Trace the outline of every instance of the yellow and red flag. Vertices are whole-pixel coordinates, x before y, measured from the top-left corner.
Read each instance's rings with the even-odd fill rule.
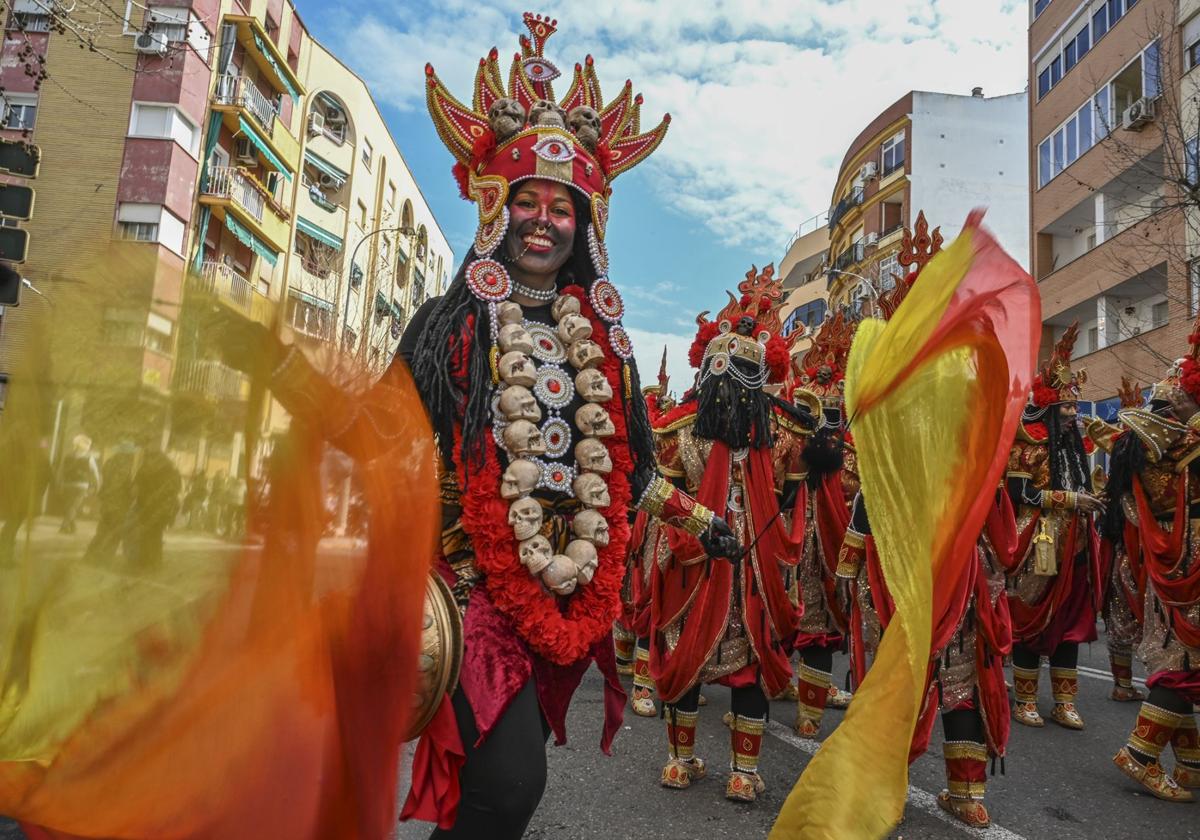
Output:
[[[1004,467],[1035,369],[1041,322],[1037,285],[980,225],[982,214],[973,212],[960,236],[924,268],[906,299],[889,321],[870,319],[859,325],[848,364],[847,405],[854,431],[863,493],[870,507],[872,529],[895,613],[874,660],[841,725],[826,739],[788,797],[770,835],[773,840],[846,840],[884,837],[901,819],[907,795],[909,746],[925,695],[933,619],[963,564],[972,561],[974,546]]]

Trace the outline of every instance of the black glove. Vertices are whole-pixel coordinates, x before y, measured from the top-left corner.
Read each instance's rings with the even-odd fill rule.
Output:
[[[718,557],[730,560],[738,560],[742,554],[742,547],[727,523],[719,517],[715,516],[707,530],[699,536],[699,540],[706,553],[711,557]]]
[[[285,351],[284,346],[265,325],[232,311],[228,307],[212,305],[205,314],[204,323],[206,337],[225,363],[242,372],[257,376],[269,375],[282,358]]]

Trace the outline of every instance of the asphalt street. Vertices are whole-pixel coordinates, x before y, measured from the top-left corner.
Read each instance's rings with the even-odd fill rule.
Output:
[[[728,690],[713,685],[705,689],[709,704],[701,710],[696,752],[708,760],[709,777],[685,791],[665,790],[657,782],[666,754],[664,722],[635,716],[629,711],[610,758],[598,749],[603,709],[601,680],[594,670],[586,676],[569,712],[569,744],[549,748],[549,782],[544,800],[526,835],[531,840],[689,840],[712,837],[765,838],[787,795],[818,745],[816,741],[797,738],[790,729],[796,713],[792,703],[774,702],[760,766],[768,790],[752,805],[730,803],[722,797],[728,772],[729,736],[720,719],[728,707]],[[1111,702],[1106,649],[1101,641],[1081,650],[1081,689],[1078,705],[1088,725],[1084,732],[1070,732],[1051,723],[1039,731],[1014,724],[1004,774],[990,779],[987,800],[994,826],[986,831],[969,830],[940,813],[933,799],[944,785],[940,730],[936,728],[930,752],[912,765],[906,818],[892,837],[961,840],[972,835],[990,840],[1113,840],[1141,837],[1169,840],[1200,840],[1200,804],[1182,805],[1156,801],[1112,767],[1111,757],[1123,742],[1136,715],[1137,705]],[[210,557],[222,544],[211,538],[186,534],[168,538],[168,548]],[[397,829],[396,840],[425,840],[431,828],[426,824],[404,824]],[[0,818],[0,840],[24,840],[21,831],[10,821]],[[1043,671],[1041,689],[1043,714],[1051,709],[1047,671]],[[828,711],[822,733],[827,734],[842,720],[843,712]],[[84,536],[62,541],[62,549],[69,550]],[[844,678],[845,659],[837,658],[838,680]],[[332,546],[333,554],[344,554],[342,547]]]

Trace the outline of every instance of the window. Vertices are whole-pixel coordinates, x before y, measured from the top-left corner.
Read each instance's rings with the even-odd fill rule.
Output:
[[[1038,75],[1038,95],[1039,99],[1044,96],[1049,92],[1051,86],[1050,81],[1050,71],[1048,67]]]
[[[386,198],[388,206],[394,208],[395,206],[397,194],[397,190],[395,182],[389,181],[387,187],[387,191]]]
[[[1063,54],[1063,62],[1064,72],[1069,72],[1072,67],[1077,63],[1077,45],[1075,41],[1071,40],[1066,43]]]
[[[1051,141],[1048,139],[1042,142],[1039,147],[1039,188],[1043,187],[1053,178],[1052,171]]]
[[[1100,349],[1099,344],[1099,332],[1098,327],[1090,327],[1087,332],[1087,340],[1086,353],[1094,352]]]
[[[905,161],[905,137],[903,131],[883,142],[882,151],[882,174],[887,175],[903,166]]]
[[[1152,328],[1156,328],[1167,324],[1169,318],[1168,314],[1169,306],[1168,301],[1164,300],[1153,304],[1151,310],[1151,320]]]
[[[280,28],[279,24],[272,16],[268,10],[264,17],[264,28],[269,37],[273,40],[277,40]]]
[[[386,265],[390,263],[391,259],[391,254],[392,244],[390,239],[385,234],[381,238],[381,247],[380,254],[382,262]]]
[[[373,154],[373,149],[372,145],[368,140],[364,138],[361,152],[361,156],[364,167],[369,171],[371,170]]]
[[[397,286],[403,286],[407,279],[407,273],[409,262],[408,256],[402,244],[397,250],[397,262],[394,277],[394,281]]]
[[[1188,183],[1195,186],[1200,175],[1200,138],[1194,137],[1185,143],[1185,178]]]
[[[147,14],[147,27],[150,32],[169,42],[180,42],[187,40],[188,30],[189,10],[186,6],[182,8],[166,7],[152,7]]]
[[[198,149],[198,128],[173,105],[134,103],[132,110],[129,131],[130,136],[172,139],[194,156]]]
[[[26,131],[33,130],[35,123],[38,100],[36,95],[6,93],[0,99],[6,106],[4,116],[3,128]]]
[[[880,260],[878,264],[878,273],[880,289],[891,289],[895,284],[897,276],[903,276],[903,271],[900,266],[898,260],[898,253],[892,253]]]
[[[156,242],[158,238],[159,223],[141,222],[120,222],[120,228],[121,238],[125,240],[148,242]]]
[[[1049,4],[1050,4],[1051,0],[1035,0],[1034,12],[1035,18],[1042,13]]]
[[[1190,69],[1200,63],[1200,13],[1190,19],[1182,26],[1182,40],[1185,50],[1185,68]]]
[[[350,284],[352,288],[359,288],[362,284],[364,278],[364,274],[361,267],[355,262],[351,264],[350,275]]]
[[[312,337],[329,340],[333,335],[333,304],[293,292],[289,297],[287,307],[287,322],[292,328],[301,333]]]
[[[419,268],[415,270],[411,296],[411,304],[414,310],[422,304],[425,298],[424,279],[424,274]]]
[[[1053,169],[1053,175],[1058,175],[1064,168],[1065,164],[1064,160],[1065,148],[1065,130],[1061,129],[1053,136],[1053,152],[1054,156]]]
[[[1092,120],[1093,110],[1088,103],[1078,111],[1078,140],[1079,154],[1082,154],[1093,146]]]
[[[1109,105],[1109,90],[1107,84],[1097,92],[1094,101],[1094,111],[1096,119],[1094,129],[1095,138],[1097,142],[1106,137],[1112,124],[1112,120]]]
[[[1189,262],[1189,317],[1194,318],[1200,313],[1200,259],[1196,259]]]
[[[1092,21],[1092,28],[1093,42],[1098,41],[1107,31],[1109,27],[1106,7],[1102,6],[1093,14]]]
[[[1142,55],[1142,68],[1143,96],[1150,98],[1157,98],[1161,92],[1161,88],[1159,68],[1159,44],[1156,39],[1146,47]]]
[[[8,29],[25,32],[50,32],[50,8],[55,0],[12,0]]]
[[[1042,99],[1073,67],[1078,64],[1103,35],[1107,33],[1136,2],[1125,0],[1094,0],[1084,4],[1079,16],[1064,27],[1064,35],[1041,52],[1036,68],[1038,97]],[[1185,44],[1191,44],[1185,35]]]
[[[358,224],[361,228],[365,229],[367,225],[367,208],[365,203],[361,200],[357,201],[358,219]]]
[[[1066,159],[1067,165],[1077,159],[1079,154],[1078,139],[1078,118],[1072,118],[1067,124],[1065,129],[1066,135]]]

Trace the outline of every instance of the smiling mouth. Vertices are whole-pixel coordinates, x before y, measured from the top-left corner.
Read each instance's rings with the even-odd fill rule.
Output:
[[[551,250],[554,246],[554,242],[546,237],[533,234],[528,234],[522,239],[528,250],[539,252],[543,252]]]

